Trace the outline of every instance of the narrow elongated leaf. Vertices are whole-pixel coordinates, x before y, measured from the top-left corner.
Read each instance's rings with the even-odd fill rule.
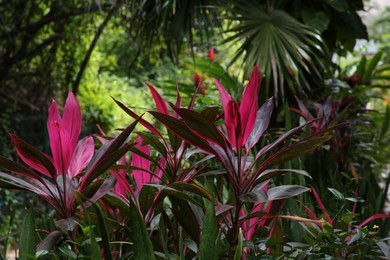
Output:
[[[267,191],[268,199],[269,201],[285,199],[293,197],[305,192],[309,191],[310,189],[306,187],[298,185],[280,185],[282,186],[278,186],[268,189]]]
[[[128,108],[122,103],[114,98],[113,99],[122,110],[123,110],[134,119],[139,119],[139,123],[145,127],[147,129],[153,133],[161,137],[162,137],[161,133],[152,125],[150,123],[143,119],[138,115],[134,112]]]
[[[207,201],[205,220],[204,220],[200,242],[198,257],[199,260],[205,260],[211,259],[209,260],[217,259],[216,250],[216,241],[218,233],[217,226],[217,221],[215,213],[215,208],[214,203],[211,199],[211,201]]]
[[[364,74],[363,78],[365,81],[369,81],[373,75],[373,72],[375,68],[379,62],[383,54],[383,52],[379,51],[371,58],[370,62],[369,62]]]
[[[130,199],[130,228],[132,232],[134,252],[134,259],[149,259],[151,260],[155,259],[154,252],[151,240],[145,225],[144,220],[137,208],[134,202]]]
[[[82,189],[86,186],[87,186],[95,179],[105,172],[123,156],[127,153],[126,152],[130,150],[130,148],[134,146],[134,144],[127,144],[110,154],[106,154],[105,156],[100,158],[94,165],[81,180],[79,187]]]
[[[185,109],[174,108],[175,111],[180,115],[191,130],[195,132],[199,135],[215,143],[219,144],[222,148],[226,148],[226,143],[223,135],[211,121],[200,113],[191,110]]]
[[[390,259],[390,249],[387,243],[386,243],[382,241],[380,241],[376,242],[377,245],[383,253],[386,259]]]
[[[132,145],[124,145],[127,139],[131,133],[134,129],[136,125],[141,118],[138,118],[124,130],[114,139],[104,144],[96,153],[92,159],[91,162],[87,168],[87,173],[82,179],[80,186],[82,187],[86,184],[87,185],[94,179],[107,170],[108,168],[122,157]]]
[[[140,135],[146,143],[152,146],[157,151],[162,155],[165,157],[167,154],[167,150],[165,146],[160,141],[157,137],[153,135],[145,132],[138,132],[138,135]]]
[[[105,220],[99,207],[97,204],[94,203],[92,204],[96,213],[98,221],[98,225],[100,232],[100,233],[102,240],[104,256],[105,259],[110,260],[112,259],[112,256],[109,243],[110,243],[109,238],[108,230],[107,229]]]
[[[164,124],[173,132],[182,138],[189,143],[206,151],[210,153],[214,154],[213,150],[209,144],[201,138],[197,136],[190,130],[186,124],[179,120],[173,117],[156,112],[152,111],[148,112],[150,113],[158,120]]]
[[[367,224],[372,221],[376,219],[379,219],[390,218],[390,214],[381,213],[377,213],[379,214],[376,214],[370,217],[365,220],[354,229],[353,232],[357,232],[358,229],[365,226]]]
[[[249,82],[243,92],[242,98],[239,109],[241,124],[241,135],[243,139],[242,143],[246,143],[248,138],[252,131],[256,121],[256,117],[258,106],[258,94],[260,87],[261,78],[258,70],[258,66],[256,64],[252,71],[251,78],[250,76]]]
[[[157,107],[158,112],[168,115],[169,115],[168,107],[167,106],[164,99],[161,96],[155,89],[154,87],[147,83],[145,83],[148,87],[149,89],[152,94],[154,100]]]
[[[35,257],[36,249],[36,238],[35,228],[36,230],[35,221],[35,217],[33,211],[33,209],[30,209],[25,217],[21,227],[20,234],[20,241],[19,252],[20,256],[19,259],[25,260],[34,258]]]
[[[63,232],[56,230],[54,231],[53,231],[48,235],[38,244],[37,248],[37,252],[44,250],[49,251],[55,248],[60,242],[66,238],[65,234]]]
[[[56,170],[52,162],[51,158],[37,149],[33,146],[24,141],[14,134],[10,134],[12,142],[14,143],[17,152],[21,159],[28,165],[34,169],[50,177],[55,178],[56,174]]]
[[[233,260],[241,260],[242,253],[243,247],[243,233],[241,227],[239,230],[237,246],[236,245],[236,249]]]
[[[266,170],[259,175],[256,180],[256,185],[265,181],[286,173],[294,173],[305,176],[311,178],[311,177],[307,172],[303,170],[289,169],[268,169],[270,170]]]
[[[187,191],[205,198],[209,200],[210,200],[213,198],[211,194],[203,187],[194,183],[189,183],[178,181],[180,182],[176,182],[169,184],[170,185],[168,186],[181,191]]]
[[[203,116],[209,120],[209,121],[214,122],[217,117],[219,111],[219,107],[217,106],[210,106],[200,112]]]
[[[146,215],[149,210],[153,210],[152,206],[158,191],[158,190],[156,187],[148,185],[144,185],[139,194],[139,202],[141,213],[144,215]]]
[[[316,149],[324,143],[333,137],[329,135],[325,135],[323,136],[312,136],[308,138],[305,138],[301,140],[286,147],[272,155],[263,162],[259,168],[260,169],[265,169],[271,166],[280,164],[286,162],[290,160],[298,157],[306,153]]]
[[[177,220],[183,227],[187,234],[189,234],[194,241],[198,244],[199,244],[200,240],[200,225],[191,207],[187,201],[180,199],[178,199],[172,198],[172,211],[175,216]]]
[[[44,182],[40,175],[26,167],[6,158],[7,157],[0,156],[0,167],[4,169],[5,170],[16,173],[16,174],[25,176],[31,178],[35,179],[43,183]]]
[[[268,127],[269,123],[272,113],[274,104],[273,103],[273,98],[271,98],[266,101],[258,111],[256,116],[256,120],[252,131],[249,136],[245,146],[246,146],[246,150],[248,151],[257,143]]]

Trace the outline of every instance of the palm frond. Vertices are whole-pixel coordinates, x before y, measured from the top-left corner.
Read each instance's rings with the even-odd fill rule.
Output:
[[[255,1],[245,1],[235,6],[238,16],[230,18],[236,22],[236,26],[228,30],[234,35],[226,39],[225,42],[233,42],[238,41],[242,43],[233,60],[237,59],[241,55],[245,55],[245,71],[249,72],[251,67],[255,64],[258,64],[260,71],[265,74],[265,89],[263,93],[265,97],[272,95],[283,100],[285,99],[287,87],[294,95],[298,92],[306,91],[310,90],[310,86],[313,78],[321,78],[322,73],[326,70],[327,56],[326,48],[319,34],[297,20],[282,10],[275,9],[271,6],[263,5]],[[270,93],[272,87],[274,93]]]

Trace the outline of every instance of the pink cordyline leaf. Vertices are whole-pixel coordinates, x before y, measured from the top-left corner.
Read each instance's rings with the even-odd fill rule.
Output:
[[[368,218],[359,225],[353,230],[353,232],[357,232],[358,229],[365,226],[367,224],[372,221],[376,219],[389,218],[390,218],[390,214],[380,213],[382,214],[376,214]]]
[[[62,127],[68,132],[71,142],[71,147],[72,151],[76,147],[79,136],[81,132],[82,124],[82,119],[81,110],[76,98],[72,92],[69,92],[65,105],[62,120]]]
[[[57,122],[53,122],[53,123],[49,129],[50,145],[52,153],[54,164],[57,170],[61,174],[65,174],[69,168],[70,162],[73,152],[71,148],[71,142],[70,137],[67,131]]]
[[[229,142],[234,148],[239,149],[239,148],[242,143],[242,136],[240,135],[241,123],[240,117],[239,108],[237,104],[234,100],[230,100],[232,101],[229,101],[226,107],[225,114],[225,121],[226,129],[228,134],[228,138]]]
[[[245,231],[244,229],[244,235],[247,240],[251,240],[256,230],[259,219],[259,218],[260,217],[250,218],[248,227]],[[264,203],[259,203],[253,207],[251,211],[251,213],[257,212],[258,211],[262,211],[264,207]]]
[[[138,191],[140,191],[143,185],[146,183],[151,181],[151,177],[149,172],[150,168],[150,161],[140,156],[133,152],[132,157],[132,166],[139,167],[137,168],[145,169],[145,171],[141,170],[133,170],[133,175]],[[143,140],[141,136],[138,136],[136,140],[138,142],[135,146],[135,148],[148,155],[150,155],[150,149],[148,145],[144,145],[142,144]]]
[[[154,87],[147,83],[145,83],[149,88],[149,89],[152,94],[154,100],[157,107],[158,112],[163,113],[167,115],[169,115],[169,111],[166,104],[164,99],[161,96],[155,89]]]
[[[68,172],[69,178],[71,179],[75,176],[79,174],[88,164],[91,160],[93,156],[95,147],[93,138],[89,136],[90,137],[86,137],[79,141],[73,154]]]
[[[315,198],[319,206],[326,218],[329,224],[333,225],[333,222],[323,203],[318,194],[312,185],[309,185],[313,194],[313,195]]]
[[[54,164],[58,172],[62,174],[67,173],[73,153],[76,147],[79,135],[80,135],[82,123],[82,117],[80,107],[73,93],[69,92],[64,109],[63,117],[60,116],[57,104],[54,100],[49,108],[49,112],[47,124],[51,148]]]
[[[20,138],[13,134],[10,134],[11,140],[14,143],[16,151],[18,155],[22,160],[25,163],[32,168],[45,175],[49,177],[52,177],[52,175],[49,171],[34,154],[31,153],[23,149],[23,145],[24,141],[23,142]],[[45,157],[49,163],[50,162],[52,164],[52,161],[46,154],[41,153],[41,155]],[[54,170],[54,166],[52,165],[53,171]]]
[[[253,128],[256,121],[256,117],[258,105],[258,94],[260,87],[260,75],[258,71],[258,66],[256,65],[253,70],[247,86],[244,90],[240,107],[241,131],[240,135],[242,136],[242,141],[241,145],[246,142]]]

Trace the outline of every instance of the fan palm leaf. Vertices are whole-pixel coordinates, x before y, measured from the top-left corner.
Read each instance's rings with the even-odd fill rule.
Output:
[[[272,95],[278,98],[284,99],[286,95],[285,87],[295,94],[299,92],[310,90],[310,86],[313,78],[321,78],[323,72],[326,71],[327,57],[326,47],[323,43],[319,34],[300,22],[284,11],[260,3],[256,1],[246,1],[236,4],[234,12],[239,15],[228,19],[234,20],[236,25],[227,31],[234,34],[225,40],[225,43],[234,43],[239,42],[240,46],[231,62],[235,62],[240,55],[245,55],[245,71],[247,72],[254,64],[258,64],[260,71],[265,74],[265,97]],[[273,93],[270,93],[273,86]]]

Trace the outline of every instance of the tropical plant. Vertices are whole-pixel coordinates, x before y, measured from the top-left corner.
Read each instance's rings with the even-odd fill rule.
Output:
[[[78,141],[82,125],[81,111],[75,96],[69,91],[62,119],[55,100],[50,107],[47,125],[49,134],[52,157],[38,150],[12,133],[11,138],[15,146],[16,151],[24,163],[30,166],[33,170],[4,157],[0,157],[0,167],[12,173],[0,172],[1,183],[2,187],[26,190],[35,193],[51,205],[58,214],[60,219],[70,219],[75,216],[78,205],[77,197],[90,199],[98,193],[101,197],[105,194],[99,194],[99,188],[105,182],[96,180],[102,174],[135,144],[126,144],[126,139],[135,127],[137,120],[129,126],[115,139],[103,146],[95,153],[95,147],[93,138],[88,136]],[[71,226],[74,228],[74,222]]]

